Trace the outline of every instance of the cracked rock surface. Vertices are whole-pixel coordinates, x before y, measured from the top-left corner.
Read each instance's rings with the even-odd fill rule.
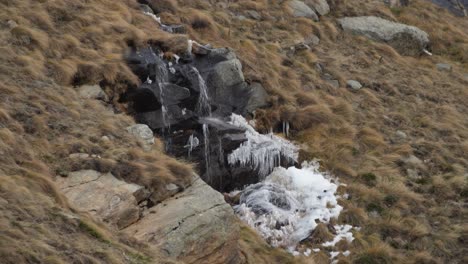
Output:
[[[72,206],[81,211],[90,213],[99,219],[112,225],[120,229],[124,228],[138,220],[139,216],[139,208],[134,194],[144,187],[134,184],[127,183],[116,178],[110,173],[103,174],[93,170],[72,171],[67,177],[61,177],[57,178],[56,182],[58,186],[65,195]]]
[[[241,263],[238,246],[239,227],[236,222],[236,218],[231,207],[225,202],[223,196],[214,190],[197,176],[192,185],[183,192],[149,209],[148,213],[136,223],[123,230],[125,232],[141,241],[154,245],[169,257],[178,259],[186,263],[198,263],[202,260],[206,263]]]

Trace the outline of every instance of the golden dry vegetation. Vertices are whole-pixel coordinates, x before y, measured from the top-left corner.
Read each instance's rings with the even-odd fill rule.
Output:
[[[148,42],[158,43],[170,52],[179,53],[185,50],[188,36],[198,42],[233,48],[241,60],[247,81],[260,81],[270,93],[270,108],[257,111],[258,129],[267,131],[289,121],[291,127],[291,137],[301,143],[301,159],[320,158],[323,166],[348,186],[340,191],[349,193],[349,199],[341,201],[345,208],[338,222],[363,227],[351,245],[340,245],[352,251],[349,258],[340,258],[338,263],[464,263],[468,254],[464,246],[467,239],[466,211],[468,160],[468,81],[464,76],[468,71],[468,20],[456,17],[424,0],[413,0],[408,8],[390,9],[377,0],[329,0],[332,12],[319,22],[291,17],[285,1],[249,0],[225,1],[187,0],[148,1],[153,9],[159,11],[163,22],[185,24],[188,30],[188,35],[170,35],[161,31],[153,20],[139,11],[136,1],[86,0],[0,0],[0,154],[1,257],[9,263],[44,261],[49,256],[48,263],[93,262],[153,262],[158,258],[133,241],[106,230],[84,215],[78,220],[68,215],[74,211],[54,188],[53,178],[77,169],[91,168],[101,171],[112,171],[116,176],[155,189],[169,181],[183,185],[191,174],[191,166],[164,155],[161,147],[145,152],[141,151],[136,140],[130,137],[124,129],[133,122],[125,113],[126,107],[117,103],[120,92],[138,85],[138,80],[125,65],[123,55],[128,45],[143,45]],[[403,57],[388,45],[342,33],[335,18],[355,15],[373,15],[417,26],[430,33],[433,57]],[[243,229],[241,247],[246,258],[258,263],[272,261],[268,255],[285,260],[281,252],[272,253],[247,229]],[[80,99],[75,90],[75,85],[100,83],[110,98],[109,104]],[[309,51],[287,52],[287,48],[312,35],[317,35],[322,42]],[[67,156],[78,151],[98,155],[102,158],[74,161]],[[341,83],[336,89],[322,78],[316,63]],[[235,18],[247,10],[256,10],[262,17],[261,21]],[[359,80],[365,87],[356,93],[345,88],[348,79]],[[323,251],[304,261],[328,264],[328,257]],[[321,227],[309,243],[329,237],[328,229]],[[434,65],[439,62],[451,63],[452,72],[439,72]],[[394,140],[398,129],[408,135],[405,141]],[[261,245],[263,254],[254,255],[254,245]],[[412,155],[422,162],[407,159]]]

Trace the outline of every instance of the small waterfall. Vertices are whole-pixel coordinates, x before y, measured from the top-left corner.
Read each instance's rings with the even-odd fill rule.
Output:
[[[196,68],[193,67],[194,72],[197,74],[199,88],[200,92],[197,105],[196,107],[196,111],[199,115],[203,117],[207,117],[211,116],[211,112],[210,99],[208,93],[208,89],[204,80]]]
[[[283,121],[283,134],[287,139],[289,136],[289,130],[290,126],[288,121]]]
[[[210,144],[209,139],[210,135],[209,132],[209,128],[207,124],[203,124],[202,128],[203,132],[204,142],[204,151],[206,175],[206,180],[207,182],[211,182],[210,167]]]
[[[199,146],[199,139],[192,134],[189,138],[187,144],[183,147],[188,149],[188,156],[190,159],[193,149]]]

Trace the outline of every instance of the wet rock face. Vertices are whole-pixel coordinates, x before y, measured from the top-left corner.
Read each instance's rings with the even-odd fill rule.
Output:
[[[256,170],[245,166],[229,165],[227,159],[228,155],[246,141],[245,129],[228,124],[230,117],[233,113],[241,115],[253,114],[256,108],[267,106],[268,94],[260,83],[247,84],[242,71],[242,65],[232,50],[228,48],[213,49],[208,46],[193,45],[193,54],[189,53],[170,61],[163,59],[159,50],[151,47],[139,50],[133,50],[127,54],[127,62],[134,73],[138,75],[142,83],[138,88],[129,90],[121,96],[121,101],[128,102],[133,110],[136,121],[147,125],[164,139],[168,153],[177,157],[182,157],[198,165],[198,170],[204,180],[214,188],[221,191],[227,191],[257,182],[259,177]]]

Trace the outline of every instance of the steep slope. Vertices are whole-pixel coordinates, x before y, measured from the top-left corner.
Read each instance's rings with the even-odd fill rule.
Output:
[[[112,172],[117,178],[151,188],[155,204],[168,197],[163,188],[171,183],[186,187],[192,175],[192,166],[164,155],[160,141],[148,152],[141,151],[140,142],[127,133],[126,128],[134,123],[125,113],[127,106],[119,103],[119,96],[127,89],[138,85],[138,80],[126,66],[123,56],[128,46],[144,46],[148,41],[166,47],[166,57],[186,51],[188,36],[201,43],[233,48],[242,62],[246,82],[260,82],[270,94],[269,106],[254,113],[258,129],[281,131],[283,124],[289,124],[291,138],[301,143],[303,160],[320,159],[324,168],[340,178],[347,186],[348,199],[341,200],[346,208],[339,221],[362,227],[353,244],[339,246],[352,252],[349,257],[339,256],[339,263],[466,263],[466,216],[468,158],[468,20],[454,16],[427,1],[415,0],[406,7],[391,8],[376,0],[350,1],[328,1],[332,13],[317,16],[320,21],[295,15],[288,1],[203,1],[145,0],[167,24],[183,24],[188,33],[171,35],[161,30],[155,21],[141,13],[136,1],[32,0],[0,0],[0,154],[1,257],[7,263],[35,262],[56,263],[84,262],[123,263],[165,262],[144,246],[97,223],[69,206],[52,181],[54,177],[67,175],[72,171],[91,169],[104,173]],[[402,56],[390,45],[343,32],[336,19],[348,16],[366,16],[370,15],[416,26],[429,33],[432,56]],[[262,244],[250,229],[242,227],[240,247],[249,263],[282,263],[301,261]],[[78,92],[82,84],[99,84],[106,93],[105,103],[81,98]],[[321,251],[304,260],[327,264],[330,257]],[[315,245],[321,235],[317,231],[303,246]],[[363,87],[355,90],[348,87],[348,80],[358,81]],[[77,153],[88,154],[86,158],[75,158]],[[332,232],[327,226],[322,233]]]

